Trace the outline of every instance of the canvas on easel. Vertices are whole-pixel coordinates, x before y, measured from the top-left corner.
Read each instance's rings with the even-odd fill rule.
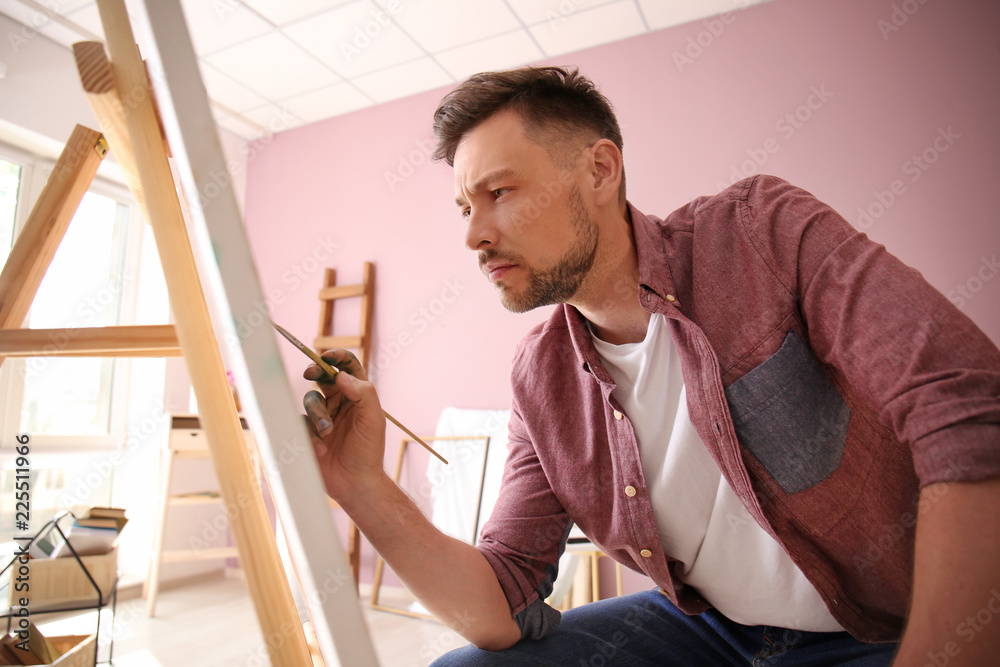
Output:
[[[363,667],[377,664],[374,649],[362,616],[360,604],[326,501],[326,497],[297,400],[293,396],[272,329],[265,323],[239,336],[233,323],[254,321],[253,315],[265,301],[231,184],[220,186],[217,178],[228,171],[179,0],[147,0],[141,3],[141,20],[151,44],[149,57],[154,70],[164,74],[155,87],[163,125],[174,154],[184,190],[200,198],[191,200],[192,225],[208,276],[204,276],[221,312],[218,319],[226,327],[224,339],[240,341],[229,351],[246,413],[256,437],[295,568],[306,597],[321,653],[328,659],[338,658],[343,665]],[[123,5],[122,0],[99,0],[103,15],[105,4]],[[109,48],[114,61],[117,56],[109,34]],[[325,595],[310,595],[311,591],[323,591]]]
[[[222,495],[232,511],[232,527],[271,664],[304,667],[313,664],[294,605],[244,440],[197,270],[146,69],[138,53],[123,0],[98,1],[110,53],[110,63],[99,44],[83,54],[81,76],[97,73],[98,85],[87,91],[105,134],[77,127],[0,275],[0,362],[4,356],[169,356],[183,353],[198,401]],[[376,660],[322,487],[305,428],[292,395],[270,327],[241,338],[241,345],[230,351],[251,423],[254,428],[303,589],[324,592],[324,596],[309,596],[310,611],[321,651],[330,664],[373,666]],[[58,330],[28,330],[19,328],[74,212],[110,145],[156,238],[177,326],[96,328],[70,337],[64,346],[50,344]],[[170,86],[160,91],[168,133],[179,150],[178,163],[188,193],[201,193],[197,185],[226,169],[182,14],[176,2],[150,3],[159,43],[170,47],[154,49],[161,70],[168,72]],[[215,183],[216,195],[207,207],[199,198],[193,208],[194,230],[202,236],[215,295],[230,338],[235,336],[232,317],[245,319],[263,299],[232,191]]]

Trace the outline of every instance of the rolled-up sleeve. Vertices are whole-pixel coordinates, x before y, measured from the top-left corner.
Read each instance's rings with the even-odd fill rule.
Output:
[[[813,350],[821,361],[841,371],[849,382],[878,407],[881,422],[892,428],[900,442],[909,444],[921,486],[936,482],[971,481],[1000,477],[1000,351],[976,324],[922,277],[918,271],[906,265],[807,192],[774,177],[758,176],[748,198],[750,215],[742,220],[788,290],[800,296],[800,307]]]
[[[550,594],[558,570],[558,561],[564,549],[572,522],[552,490],[521,416],[518,384],[515,379],[513,402],[509,426],[508,455],[505,465],[499,497],[491,516],[484,526],[477,547],[491,565],[508,600],[513,618],[521,629],[523,638],[540,638],[555,630],[560,620],[560,613],[544,602]],[[514,377],[518,376],[518,357],[515,357]]]

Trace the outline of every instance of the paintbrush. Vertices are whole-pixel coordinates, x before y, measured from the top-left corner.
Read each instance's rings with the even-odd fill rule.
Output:
[[[294,336],[282,327],[272,321],[272,326],[290,342],[308,357],[333,379],[340,371],[323,360],[321,356],[301,342]],[[387,412],[388,411],[382,410],[385,417],[444,463],[448,465],[448,461],[425,442]]]

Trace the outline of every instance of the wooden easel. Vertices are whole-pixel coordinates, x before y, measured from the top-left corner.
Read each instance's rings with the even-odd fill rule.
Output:
[[[133,156],[128,156],[125,142],[112,142],[118,160],[130,177],[130,187],[141,203],[141,193],[149,194],[148,219],[154,231],[178,326],[107,327],[90,331],[14,329],[21,325],[47,269],[80,202],[109,147],[103,135],[79,125],[75,129],[14,246],[0,278],[0,321],[5,329],[0,337],[0,354],[7,356],[173,356],[184,353],[203,415],[223,495],[233,508],[242,508],[233,521],[233,531],[247,569],[257,574],[248,578],[265,638],[275,633],[283,639],[280,650],[271,650],[271,663],[276,665],[303,666],[311,664],[306,644],[250,462],[194,262],[174,184],[169,171],[156,117],[143,123],[155,138],[143,153],[158,152],[165,170],[144,188],[139,185]],[[93,105],[107,137],[129,135],[114,85],[99,93],[106,105]],[[76,50],[82,74],[100,70],[110,74],[110,62],[99,59],[97,49]],[[53,345],[53,341],[68,340],[64,345]],[[119,113],[101,114],[113,108]]]
[[[333,520],[301,413],[300,398],[293,396],[274,332],[265,324],[245,334],[237,333],[234,322],[261,320],[260,305],[265,300],[232,187],[219,185],[218,179],[229,174],[179,0],[140,0],[136,5],[139,20],[151,41],[148,53],[152,71],[161,72],[156,88],[164,130],[172,149],[180,181],[189,195],[206,195],[191,202],[191,230],[196,236],[206,284],[211,290],[225,338],[236,342],[229,347],[229,360],[239,388],[243,410],[251,426],[278,515],[285,530],[294,569],[304,592],[318,645],[325,659],[354,667],[369,667],[378,663]],[[291,613],[290,597],[283,573],[278,574],[276,547],[265,516],[267,556],[266,568],[247,566],[255,543],[236,540],[252,593],[279,584],[283,607],[253,596],[273,664],[300,664],[304,651],[301,627]],[[98,0],[113,62],[116,88],[133,98],[149,83],[137,54],[123,0]],[[147,97],[136,106],[148,109],[140,116],[126,108],[126,119],[142,184],[159,182],[158,166],[143,159],[145,150],[162,150],[162,137],[153,130],[157,111]],[[239,426],[220,364],[214,398],[229,410],[229,445],[239,443]],[[216,456],[212,424],[206,419],[205,428],[217,469],[221,461]],[[179,311],[175,308],[180,340],[187,356],[188,346]],[[144,187],[150,211],[159,208],[148,187]],[[208,410],[196,383],[199,404]],[[250,472],[244,449],[244,471]]]
[[[99,0],[99,7],[110,54],[110,62],[101,43],[78,44],[74,49],[81,78],[104,135],[78,125],[73,132],[0,275],[0,364],[5,356],[172,356],[184,354],[224,500],[232,510],[232,529],[272,665],[303,667],[313,665],[246,447],[197,270],[146,69],[138,53],[123,0]],[[111,327],[89,330],[27,330],[19,328],[72,217],[110,145],[126,175],[130,189],[153,229],[177,326]],[[180,57],[194,56],[178,4],[159,1],[158,11],[169,12],[164,22],[183,32]],[[332,651],[331,629],[316,624],[321,646]],[[361,658],[346,664],[376,664],[370,647],[353,653]],[[272,445],[264,428],[264,451],[274,463]],[[355,624],[347,623],[356,640],[366,632]],[[206,99],[199,120],[207,118],[214,133]],[[287,499],[278,492],[279,511]],[[332,619],[320,618],[325,626],[333,625]],[[305,482],[306,492],[319,486]],[[309,572],[305,583],[316,583]],[[255,384],[245,392],[253,397]],[[297,419],[289,409],[288,422]]]

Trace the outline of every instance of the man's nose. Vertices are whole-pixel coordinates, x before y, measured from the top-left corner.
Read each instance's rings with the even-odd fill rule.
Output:
[[[466,247],[471,250],[479,250],[488,247],[496,242],[497,233],[495,223],[490,215],[483,211],[472,209],[467,218],[467,224]]]

